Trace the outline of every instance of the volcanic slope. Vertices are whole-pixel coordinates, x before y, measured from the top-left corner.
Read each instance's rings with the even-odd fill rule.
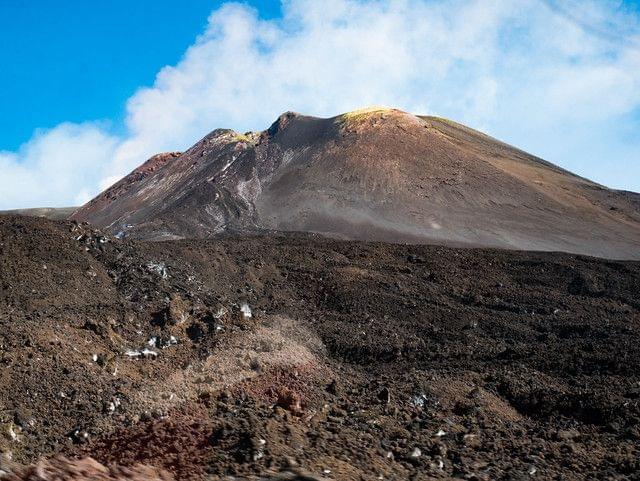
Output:
[[[562,251],[612,258],[640,259],[640,194],[608,189],[462,125],[444,119],[417,116],[393,109],[369,109],[324,119],[286,112],[265,132],[240,134],[230,130],[215,130],[184,153],[157,156],[74,213],[73,219],[84,220],[121,236],[154,240],[213,236],[218,233],[257,230],[308,231],[349,239]]]

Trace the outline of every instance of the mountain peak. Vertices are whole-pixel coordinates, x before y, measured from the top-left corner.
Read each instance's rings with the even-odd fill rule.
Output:
[[[226,129],[213,139],[200,141],[173,162],[148,161],[154,169],[138,169],[75,213],[74,217],[131,237],[150,239],[209,236],[225,231],[253,231],[261,229],[315,232],[331,236],[353,239],[498,247],[534,250],[559,250],[614,258],[640,258],[640,195],[609,190],[465,126],[435,117],[421,117],[393,108],[370,107],[323,119],[286,111],[264,132],[241,134]]]
[[[274,136],[285,128],[292,120],[297,119],[303,117],[302,115],[296,112],[288,111],[281,114],[271,125],[266,131],[267,135],[270,137]]]
[[[361,120],[373,117],[383,117],[390,114],[407,114],[407,113],[398,109],[382,106],[372,106],[343,113],[335,118],[341,121],[354,121]]]

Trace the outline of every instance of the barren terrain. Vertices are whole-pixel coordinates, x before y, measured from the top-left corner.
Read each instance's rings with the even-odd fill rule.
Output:
[[[274,233],[152,243],[118,239],[80,223],[0,215],[0,450],[6,479],[107,479],[312,479],[476,479],[640,479],[640,262],[603,260],[567,254],[329,240],[313,234]]]
[[[158,154],[74,213],[72,219],[87,221],[118,237],[158,240],[214,237],[221,233],[243,233],[267,230],[313,232],[343,239],[569,252],[618,259],[640,259],[640,195],[606,188],[474,130],[442,118],[417,116],[394,109],[370,109],[322,119],[289,112],[280,116],[267,131],[241,134],[228,129],[217,129],[183,153]]]

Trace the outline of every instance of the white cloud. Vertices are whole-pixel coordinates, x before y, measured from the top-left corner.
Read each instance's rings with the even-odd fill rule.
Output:
[[[118,141],[104,132],[103,126],[91,123],[81,124],[64,123],[50,130],[37,132],[17,153],[0,152],[0,207],[5,208],[36,206],[65,206],[76,205],[89,199],[95,192],[95,182],[103,175],[103,171],[109,166],[117,145]]]
[[[211,13],[207,27],[177,65],[161,69],[152,87],[141,89],[127,101],[126,136],[114,137],[98,124],[62,125],[37,135],[18,152],[0,154],[2,173],[0,207],[71,204],[93,195],[158,151],[185,149],[211,130],[220,126],[250,131],[265,128],[285,109],[324,117],[371,104],[396,106],[417,113],[436,113],[467,123],[600,182],[618,187],[640,190],[640,139],[637,134],[640,121],[640,19],[613,1],[498,0],[325,0],[284,0],[282,19],[265,21],[246,5],[228,3]]]

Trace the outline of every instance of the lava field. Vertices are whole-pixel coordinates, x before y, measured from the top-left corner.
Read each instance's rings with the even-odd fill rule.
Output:
[[[330,240],[313,234],[277,233],[157,242],[119,240],[82,223],[0,215],[0,478],[4,480],[87,479],[198,479],[401,480],[640,479],[640,263],[596,259],[577,255]]]

